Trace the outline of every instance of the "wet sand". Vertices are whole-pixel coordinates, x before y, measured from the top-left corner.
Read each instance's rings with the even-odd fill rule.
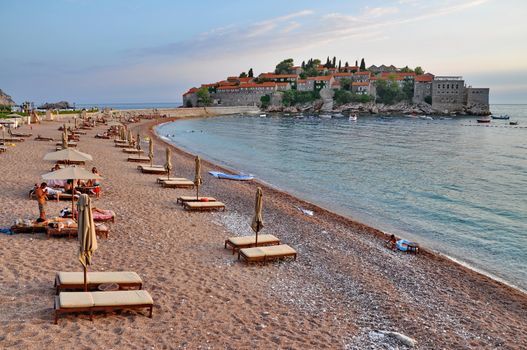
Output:
[[[350,349],[404,347],[400,341],[376,332],[382,330],[400,332],[418,341],[417,348],[489,348],[522,349],[527,345],[527,296],[523,293],[430,252],[412,255],[388,250],[382,232],[327,211],[256,182],[236,182],[212,178],[206,172],[220,167],[203,162],[202,175],[205,182],[199,193],[216,197],[228,206],[224,213],[187,213],[176,202],[177,196],[194,194],[193,190],[162,189],[155,183],[156,175],[145,175],[136,170],[137,164],[126,162],[127,156],[109,140],[94,139],[94,134],[105,129],[101,126],[80,137],[79,149],[92,155],[96,166],[104,177],[102,199],[93,202],[97,207],[114,210],[117,214],[108,239],[101,239],[90,271],[133,270],[141,276],[155,303],[153,319],[146,318],[146,313],[126,311],[96,315],[92,323],[86,315],[66,316],[53,326],[53,281],[56,271],[82,271],[77,259],[77,243],[75,239],[59,238],[46,239],[44,234],[0,235],[0,348],[102,348],[127,349],[212,348],[216,349],[277,348],[311,349],[330,348]],[[37,201],[27,199],[27,192],[53,164],[42,160],[45,153],[54,150],[54,143],[34,141],[32,137],[1,155],[0,227],[10,226],[16,218],[38,217]],[[226,237],[249,234],[255,190],[259,184],[264,190],[264,234],[274,234],[299,252],[298,260],[250,266],[240,263],[223,245]],[[193,179],[193,157],[173,147],[173,175]],[[46,122],[34,127],[33,133],[60,139],[57,122]],[[130,125],[134,134],[139,130],[142,136],[153,136],[152,128],[159,120]],[[164,164],[165,142],[155,138],[155,164]],[[55,216],[68,202],[49,202],[47,215]],[[303,215],[296,207],[315,210],[313,218]]]

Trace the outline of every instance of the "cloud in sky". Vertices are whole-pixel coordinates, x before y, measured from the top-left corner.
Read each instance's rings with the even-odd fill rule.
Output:
[[[503,63],[492,68],[527,69],[525,50],[517,42],[525,25],[516,11],[506,16],[489,10],[484,14],[481,9],[494,6],[501,9],[494,0],[400,0],[376,2],[374,6],[365,1],[360,5],[337,7],[328,2],[304,2],[305,8],[290,6],[286,14],[263,16],[257,20],[253,19],[249,4],[235,22],[208,14],[214,25],[204,26],[201,32],[195,29],[203,26],[195,23],[199,18],[194,18],[189,28],[182,28],[172,38],[154,30],[137,31],[134,36],[148,38],[133,40],[133,35],[123,30],[122,37],[130,42],[126,45],[111,45],[90,55],[91,59],[84,62],[65,52],[56,58],[37,55],[38,59],[8,64],[18,69],[0,71],[0,81],[12,81],[12,85],[21,90],[20,77],[47,84],[48,89],[39,89],[39,98],[44,91],[71,94],[70,98],[96,101],[123,95],[124,90],[133,99],[154,100],[179,100],[181,93],[191,86],[218,80],[228,75],[236,74],[251,67],[257,72],[270,70],[282,58],[307,59],[311,57],[324,58],[329,55],[352,61],[365,57],[368,64],[422,65],[436,74],[476,74],[498,61]],[[487,25],[489,18],[485,17],[476,20],[472,13],[493,16],[493,28]],[[515,17],[522,22],[515,27],[505,25]],[[501,44],[491,51],[485,47],[490,41]],[[486,86],[491,85],[485,80],[479,80]],[[103,53],[108,53],[109,59],[102,58]],[[158,23],[146,23],[152,28]],[[24,92],[30,90],[25,83]],[[74,84],[82,79],[83,84]]]

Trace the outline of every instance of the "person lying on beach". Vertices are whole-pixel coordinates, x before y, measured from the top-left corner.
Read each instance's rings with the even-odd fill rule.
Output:
[[[390,240],[388,242],[388,247],[392,250],[394,251],[397,250],[396,243],[397,242],[396,238],[393,234],[390,236]]]

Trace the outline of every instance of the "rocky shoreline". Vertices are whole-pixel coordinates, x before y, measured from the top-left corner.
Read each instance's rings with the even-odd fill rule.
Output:
[[[471,106],[459,112],[451,113],[446,113],[443,111],[434,110],[430,104],[424,103],[420,103],[414,104],[406,102],[401,102],[391,105],[387,105],[373,102],[361,103],[352,103],[334,106],[330,109],[324,109],[324,100],[318,100],[314,102],[295,106],[270,105],[265,111],[270,113],[274,112],[293,113],[311,112],[314,113],[342,113],[379,115],[433,115],[442,116],[446,115],[465,116],[484,116],[492,114],[487,110],[475,106]]]

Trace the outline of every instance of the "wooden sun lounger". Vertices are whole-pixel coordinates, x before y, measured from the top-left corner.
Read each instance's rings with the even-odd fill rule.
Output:
[[[3,146],[0,146],[0,152],[6,152],[7,151],[7,147]]]
[[[140,169],[142,173],[149,174],[165,174],[167,173],[166,169],[158,167],[156,167],[142,166]]]
[[[150,161],[149,157],[143,156],[136,157],[138,156],[134,157],[128,157],[127,160],[128,162],[145,163],[149,163]]]
[[[280,245],[281,241],[273,235],[265,234],[267,235],[258,235],[258,245],[255,244],[256,237],[255,235],[249,236],[230,237],[226,240],[224,245],[225,249],[232,249],[233,254],[234,256],[235,251],[245,248],[265,246],[274,245]]]
[[[160,184],[165,188],[183,188],[190,189],[194,188],[194,184],[192,181],[188,180],[169,180],[171,181],[166,180],[168,181],[164,181]]]
[[[114,140],[114,143],[117,144],[128,144],[128,141],[124,140]]]
[[[199,196],[197,199],[196,196],[181,196],[177,198],[177,203],[183,204],[185,202],[196,202],[205,201],[210,202],[214,202],[217,200],[213,197],[205,197]]]
[[[15,133],[11,132],[11,136],[14,137],[20,137],[25,138],[30,137],[34,134],[30,133]]]
[[[124,148],[123,151],[124,153],[133,154],[139,154],[137,153],[141,154],[145,152],[142,150],[138,150],[134,148]]]
[[[285,244],[268,246],[261,247],[243,248],[238,251],[238,261],[242,258],[248,263],[255,262],[264,262],[264,264],[272,260],[288,257],[293,257],[296,261],[297,253],[294,249],[289,246]]]
[[[113,283],[118,284],[120,289],[128,290],[129,289],[142,289],[143,281],[137,273],[128,271],[118,271],[112,272],[110,271],[106,272],[87,272],[87,285],[89,290],[97,288],[100,284]],[[84,289],[84,279],[83,272],[57,272],[56,275],[54,284],[57,296],[64,289]]]
[[[22,138],[18,137],[6,137],[5,139],[3,138],[0,140],[7,142],[22,142],[26,141]]]
[[[55,312],[54,323],[57,324],[59,315],[69,313],[89,312],[91,321],[93,311],[109,311],[127,309],[140,309],[147,308],[149,311],[149,317],[152,318],[153,306],[153,299],[147,291],[143,290],[129,290],[125,291],[114,291],[106,292],[102,291],[90,292],[62,292],[57,296],[55,296],[54,308]]]
[[[121,148],[130,148],[131,146],[130,144],[126,143],[119,143],[114,145],[116,146],[114,147]]]
[[[68,147],[77,147],[77,143],[75,142],[68,142]],[[57,141],[56,146],[62,146],[62,142],[58,142]]]
[[[33,140],[38,141],[54,141],[54,139],[49,137],[46,137],[38,136]]]
[[[221,202],[215,201],[213,202],[184,202],[183,205],[184,209],[192,211],[198,211],[217,210],[225,210],[225,204]]]
[[[165,169],[164,166],[165,165],[151,165],[153,166],[145,165],[139,165],[138,164],[137,169],[141,171],[142,169],[146,167],[147,168],[156,168]]]
[[[160,177],[155,181],[160,184],[161,184],[166,181],[190,181],[190,180],[186,178],[176,177],[169,177],[171,178],[165,177]]]
[[[45,230],[48,240],[52,236],[67,236],[67,238],[78,237],[78,227],[65,227],[60,229],[47,226]],[[108,226],[102,227],[100,226],[96,226],[96,235],[100,237],[108,238],[109,230]]]
[[[68,193],[60,193],[59,196],[58,200],[66,200],[71,201],[72,199],[72,194]],[[56,197],[54,196],[49,196],[48,194],[48,198],[51,200],[56,200]],[[32,199],[36,199],[36,194],[34,193],[32,193],[31,196]]]

